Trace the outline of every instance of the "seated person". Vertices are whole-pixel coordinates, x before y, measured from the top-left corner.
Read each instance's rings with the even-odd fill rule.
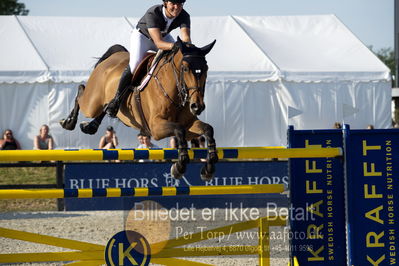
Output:
[[[202,148],[206,148],[206,140],[204,136],[202,135],[198,137],[199,143],[199,147]]]
[[[198,148],[200,147],[199,142],[200,141],[196,138],[193,138],[190,142],[191,148]]]
[[[51,135],[49,135],[49,127],[45,124],[43,125],[42,125],[39,131],[39,135],[35,136],[34,141],[34,149],[39,150],[52,150],[54,147],[54,143],[53,139]]]
[[[140,144],[138,147],[138,149],[155,149],[159,148],[159,147],[151,142],[151,136],[145,135],[142,136],[143,142],[143,144]]]
[[[6,129],[3,133],[3,137],[4,138],[0,139],[0,150],[17,150],[21,149],[19,142],[13,137],[13,133],[12,130],[8,129]]]
[[[102,149],[115,149],[118,144],[118,139],[114,130],[112,126],[108,126],[106,130],[106,131],[105,135],[101,137],[99,144],[99,148]]]
[[[138,144],[139,142],[138,147],[143,144],[144,144],[143,137],[144,135],[141,133],[140,132],[137,136]]]
[[[342,124],[339,122],[335,122],[333,126],[334,129],[342,129]]]
[[[175,149],[179,148],[178,147],[178,141],[176,136],[171,136],[173,137],[170,137],[169,143],[169,147]]]

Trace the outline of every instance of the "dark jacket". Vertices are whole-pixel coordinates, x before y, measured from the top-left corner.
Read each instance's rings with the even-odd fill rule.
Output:
[[[179,15],[174,19],[169,28],[166,30],[167,23],[164,18],[162,11],[163,5],[155,5],[148,9],[144,16],[140,19],[136,27],[143,34],[150,39],[150,35],[147,28],[159,28],[163,37],[169,33],[173,30],[179,27],[181,28],[185,27],[190,28],[190,15],[183,9]]]

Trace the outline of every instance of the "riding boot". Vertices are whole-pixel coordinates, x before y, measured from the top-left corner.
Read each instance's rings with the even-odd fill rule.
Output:
[[[122,74],[116,94],[114,98],[110,101],[105,110],[108,115],[112,117],[116,117],[117,114],[119,109],[120,103],[123,97],[128,89],[130,84],[131,84],[132,78],[133,76],[131,72],[130,66],[127,66]]]

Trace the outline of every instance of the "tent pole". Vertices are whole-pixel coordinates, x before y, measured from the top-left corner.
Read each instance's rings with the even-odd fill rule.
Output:
[[[393,84],[396,89],[399,88],[399,0],[394,0],[394,41],[395,59],[395,63],[394,84]],[[396,125],[398,125],[399,123],[399,97],[393,97],[394,105],[394,116],[393,118]]]
[[[394,29],[395,33],[394,37],[395,47],[395,84],[394,84],[396,88],[399,88],[399,80],[398,82],[399,76],[399,0],[395,0],[394,3],[394,14],[395,24]]]

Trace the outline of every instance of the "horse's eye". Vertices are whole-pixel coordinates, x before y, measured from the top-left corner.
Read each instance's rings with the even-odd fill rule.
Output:
[[[189,70],[190,69],[186,66],[183,66],[183,70],[184,72],[188,72]]]

